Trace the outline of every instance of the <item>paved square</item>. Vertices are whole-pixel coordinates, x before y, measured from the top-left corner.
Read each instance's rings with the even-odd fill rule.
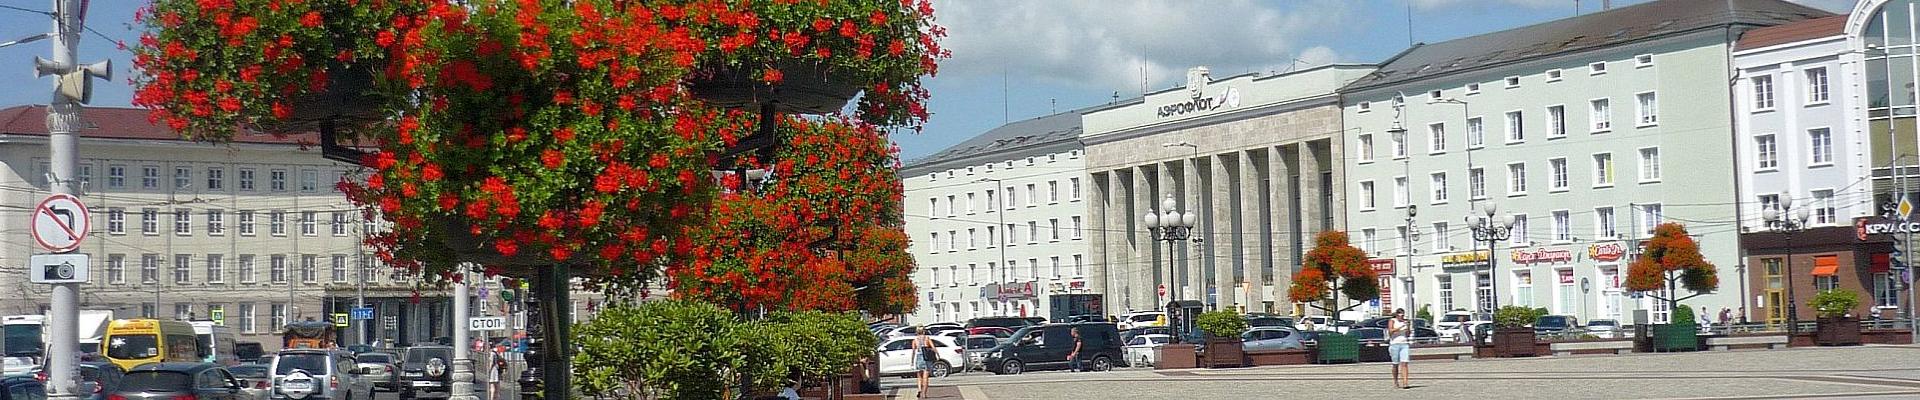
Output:
[[[1607,399],[1636,398],[1679,399],[1704,398],[1772,399],[1776,398],[1843,397],[1920,398],[1920,346],[1867,346],[1842,348],[1812,348],[1684,353],[1417,362],[1413,365],[1415,389],[1392,388],[1388,366],[1381,363],[1155,371],[1146,369],[1126,369],[1100,373],[1042,372],[1011,376],[977,372],[934,380],[933,398],[976,400],[1154,398],[1237,399],[1272,398],[1336,398]],[[897,398],[913,398],[913,380],[888,378],[882,385]]]

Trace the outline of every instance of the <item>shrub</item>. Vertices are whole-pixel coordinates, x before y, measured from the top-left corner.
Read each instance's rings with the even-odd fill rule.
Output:
[[[667,300],[605,309],[593,321],[576,326],[575,343],[581,348],[573,369],[583,394],[618,398],[703,399],[781,387],[792,371],[809,378],[831,377],[846,372],[856,360],[872,355],[876,339],[855,314],[812,312],[773,313],[765,321],[746,321],[730,311],[712,304],[685,300]]]
[[[1860,300],[1858,294],[1850,290],[1840,289],[1836,290],[1823,291],[1812,298],[1808,303],[1809,307],[1814,308],[1820,317],[1842,317],[1860,305]]]
[[[1204,332],[1213,337],[1229,338],[1236,337],[1247,329],[1248,325],[1245,317],[1236,312],[1229,310],[1218,310],[1201,313],[1196,317],[1195,324]]]
[[[1531,324],[1539,317],[1546,314],[1544,309],[1515,306],[1504,306],[1496,310],[1494,317],[1494,325],[1499,328],[1515,328],[1524,327]]]
[[[1416,313],[1416,318],[1426,320],[1430,322],[1434,322],[1434,317],[1430,309],[1430,305],[1422,305]]]
[[[1696,324],[1697,319],[1696,315],[1691,306],[1684,304],[1678,304],[1673,311],[1670,322],[1676,324]]]

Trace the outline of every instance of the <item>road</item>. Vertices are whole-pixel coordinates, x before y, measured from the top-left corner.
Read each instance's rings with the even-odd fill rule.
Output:
[[[1240,399],[1262,398],[1523,399],[1552,398],[1557,400],[1643,398],[1674,399],[1717,398],[1762,399],[1821,397],[1872,398],[1920,398],[1920,346],[1877,346],[1560,357],[1450,361],[1425,361],[1414,363],[1414,389],[1393,388],[1387,364],[1313,365],[1218,369],[1167,370],[1129,369],[1095,373],[1042,372],[1011,376],[977,372],[935,380],[929,398],[977,400],[1139,398]],[[913,398],[916,392],[910,379],[886,378],[882,388],[895,398]]]

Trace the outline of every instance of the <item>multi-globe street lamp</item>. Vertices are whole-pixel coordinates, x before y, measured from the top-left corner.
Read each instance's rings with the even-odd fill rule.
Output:
[[[1806,208],[1794,209],[1792,196],[1783,196],[1778,206],[1763,210],[1763,218],[1766,224],[1772,231],[1783,234],[1787,251],[1784,263],[1787,290],[1786,309],[1789,335],[1797,333],[1797,303],[1795,295],[1794,274],[1792,267],[1794,252],[1792,241],[1794,234],[1807,230],[1810,217],[1810,210]]]
[[[1496,204],[1490,202],[1482,204],[1481,210],[1485,217],[1477,219],[1472,215],[1465,217],[1476,242],[1486,242],[1488,251],[1489,283],[1491,290],[1488,306],[1485,312],[1491,313],[1498,309],[1498,289],[1497,277],[1499,273],[1497,266],[1496,246],[1498,242],[1511,239],[1515,225],[1519,222],[1517,216],[1511,218],[1503,224],[1495,220],[1498,209]]]
[[[1167,243],[1168,265],[1167,263],[1168,279],[1164,285],[1168,301],[1161,304],[1169,304],[1178,299],[1177,290],[1177,256],[1175,250],[1180,242],[1191,240],[1197,244],[1200,240],[1192,234],[1198,222],[1198,213],[1191,211],[1181,212],[1176,209],[1177,203],[1172,194],[1168,194],[1162,201],[1159,213],[1150,210],[1142,218],[1143,225],[1147,227],[1151,240]],[[1185,332],[1174,332],[1177,339]],[[1171,316],[1173,310],[1169,307],[1166,311]]]

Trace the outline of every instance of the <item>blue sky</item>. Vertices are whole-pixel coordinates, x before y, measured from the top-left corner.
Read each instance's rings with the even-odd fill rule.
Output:
[[[935,0],[938,22],[951,30],[945,43],[955,54],[930,83],[932,119],[922,133],[903,133],[896,138],[907,160],[924,156],[1010,121],[1032,118],[1063,110],[1108,103],[1117,94],[1121,99],[1140,96],[1144,82],[1147,91],[1168,88],[1181,81],[1188,66],[1207,65],[1217,77],[1255,71],[1274,72],[1338,62],[1373,62],[1389,57],[1415,42],[1435,42],[1573,16],[1578,5],[1583,12],[1598,11],[1601,0],[1229,0],[1201,2],[1154,0]],[[87,25],[100,32],[84,34],[79,57],[84,63],[111,57],[116,80],[95,87],[94,106],[127,106],[130,98],[130,53],[118,49],[108,38],[133,42],[139,37],[131,16],[146,0],[94,0]],[[46,103],[52,80],[31,76],[31,58],[50,54],[47,40],[0,49],[0,67],[14,72],[0,74],[0,107]],[[0,8],[0,42],[48,31],[52,25],[45,15]],[[1793,0],[1835,12],[1848,12],[1854,0]],[[47,11],[50,0],[0,0],[0,5]],[[1612,0],[1615,8],[1644,0]]]

